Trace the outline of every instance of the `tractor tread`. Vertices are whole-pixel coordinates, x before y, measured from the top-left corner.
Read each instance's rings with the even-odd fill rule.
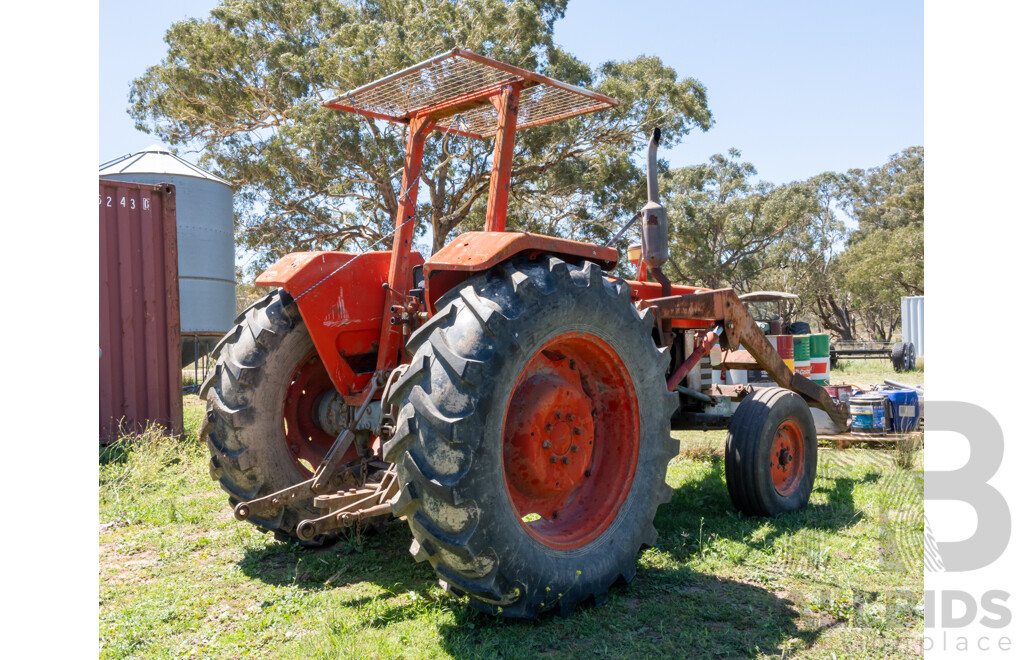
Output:
[[[676,395],[665,391],[663,373],[668,366],[670,354],[647,342],[645,363],[654,366],[637,381],[647,391],[665,392],[649,398],[660,410],[644,410],[644,419],[661,419],[664,438],[650,449],[660,485],[653,486],[650,520],[637,521],[628,536],[632,545],[611,571],[568,585],[558,600],[520,582],[514,559],[494,550],[494,515],[480,501],[494,484],[483,484],[469,472],[483,450],[482,416],[495,395],[491,372],[495,357],[520,351],[517,329],[529,307],[549,305],[547,298],[562,290],[555,298],[593,296],[587,299],[612,307],[636,333],[650,337],[654,319],[649,311],[639,315],[630,303],[630,288],[621,281],[609,281],[597,265],[571,266],[556,258],[548,257],[529,262],[509,262],[471,278],[443,296],[437,303],[438,314],[414,332],[408,343],[415,352],[409,369],[390,391],[388,403],[398,408],[395,434],[385,445],[385,460],[395,462],[403,488],[396,502],[395,513],[406,518],[415,538],[409,550],[418,561],[429,561],[446,587],[454,593],[469,595],[472,607],[507,617],[533,619],[546,610],[568,615],[582,601],[604,602],[613,583],[632,580],[636,572],[635,557],[640,548],[656,543],[657,533],[651,521],[657,506],[670,500],[672,491],[664,481],[668,461],[678,453],[678,442],[669,436],[668,419],[679,403]]]
[[[268,362],[275,351],[281,350],[285,342],[310,341],[292,299],[282,290],[277,290],[255,302],[238,315],[235,326],[221,340],[213,352],[217,363],[199,392],[207,402],[207,413],[200,432],[208,447],[210,455],[210,475],[229,496],[231,504],[264,496],[300,480],[295,469],[287,467],[282,459],[267,460],[266,449],[280,429],[274,427],[272,407],[257,405],[260,387],[281,378],[282,374],[268,373]],[[287,505],[247,520],[264,532],[273,532],[276,538],[295,541],[295,530],[301,520],[318,514],[309,502]],[[326,538],[318,538],[307,545],[320,545]]]

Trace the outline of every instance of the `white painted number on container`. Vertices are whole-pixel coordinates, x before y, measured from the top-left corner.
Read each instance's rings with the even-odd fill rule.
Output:
[[[120,206],[123,208],[136,209],[137,203],[135,198],[128,198],[123,195],[120,199]],[[142,210],[146,211],[150,210],[150,198],[142,198]],[[113,198],[110,196],[106,196],[106,207],[113,207]],[[98,202],[100,206],[104,206],[104,196],[100,193]]]

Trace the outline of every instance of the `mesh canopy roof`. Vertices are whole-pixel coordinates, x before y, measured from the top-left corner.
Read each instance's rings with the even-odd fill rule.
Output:
[[[498,112],[487,97],[500,91],[503,86],[515,82],[522,83],[517,124],[518,130],[618,105],[615,99],[461,49],[453,50],[341,95],[324,104],[329,107],[396,122],[406,122],[416,115],[433,115],[437,121],[436,130],[447,130],[472,137],[485,138],[494,136],[497,130]]]

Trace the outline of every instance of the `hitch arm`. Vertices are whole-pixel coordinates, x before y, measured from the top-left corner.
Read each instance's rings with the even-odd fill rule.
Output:
[[[391,466],[377,484],[336,494],[321,496],[314,500],[315,505],[322,508],[329,508],[330,512],[321,517],[301,521],[297,528],[296,533],[301,540],[310,540],[318,535],[351,525],[360,520],[391,514],[393,500],[398,494],[399,490],[395,467]]]
[[[728,288],[683,295],[658,298],[647,301],[647,306],[657,309],[661,319],[707,319],[709,324],[718,323],[724,327],[723,342],[729,350],[737,350],[741,345],[756,359],[761,368],[768,372],[778,385],[802,396],[810,405],[824,410],[839,427],[845,429],[847,424],[848,410],[845,404],[836,404],[825,389],[803,376],[791,372],[765,336],[733,289]]]
[[[245,520],[253,515],[277,508],[295,500],[301,500],[325,493],[338,488],[344,484],[346,474],[335,474],[339,464],[353,442],[355,428],[371,402],[375,393],[382,387],[383,372],[378,372],[369,385],[363,402],[347,428],[339,435],[318,467],[312,478],[266,496],[249,501],[239,503],[234,510],[234,517],[239,520]]]

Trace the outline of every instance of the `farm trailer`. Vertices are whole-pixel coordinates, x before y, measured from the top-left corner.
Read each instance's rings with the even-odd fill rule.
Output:
[[[668,257],[667,214],[658,201],[655,131],[648,148],[648,202],[639,214],[642,237],[641,277],[634,281],[607,276],[618,260],[615,248],[504,229],[516,131],[617,105],[614,99],[457,48],[326,102],[332,108],[407,126],[407,147],[392,249],[359,253],[301,252],[287,255],[259,276],[257,283],[278,288],[243,312],[215,350],[216,366],[199,393],[209,402],[202,433],[210,449],[210,473],[229,495],[236,516],[287,540],[316,545],[354,524],[395,516],[406,520],[412,532],[411,554],[433,566],[445,587],[486,612],[530,619],[551,608],[568,615],[582,601],[603,602],[613,582],[633,579],[638,549],[655,543],[654,514],[672,493],[665,481],[668,461],[679,452],[669,427],[703,427],[716,399],[689,389],[681,401],[676,388],[716,341],[733,350],[745,346],[780,386],[746,393],[730,422],[726,458],[727,486],[735,507],[748,515],[774,515],[807,505],[816,471],[816,438],[808,404],[822,408],[844,425],[847,413],[817,385],[788,371],[732,289],[709,290],[670,283],[660,269]],[[426,260],[411,248],[424,142],[435,129],[495,142],[484,231],[464,232]]]

